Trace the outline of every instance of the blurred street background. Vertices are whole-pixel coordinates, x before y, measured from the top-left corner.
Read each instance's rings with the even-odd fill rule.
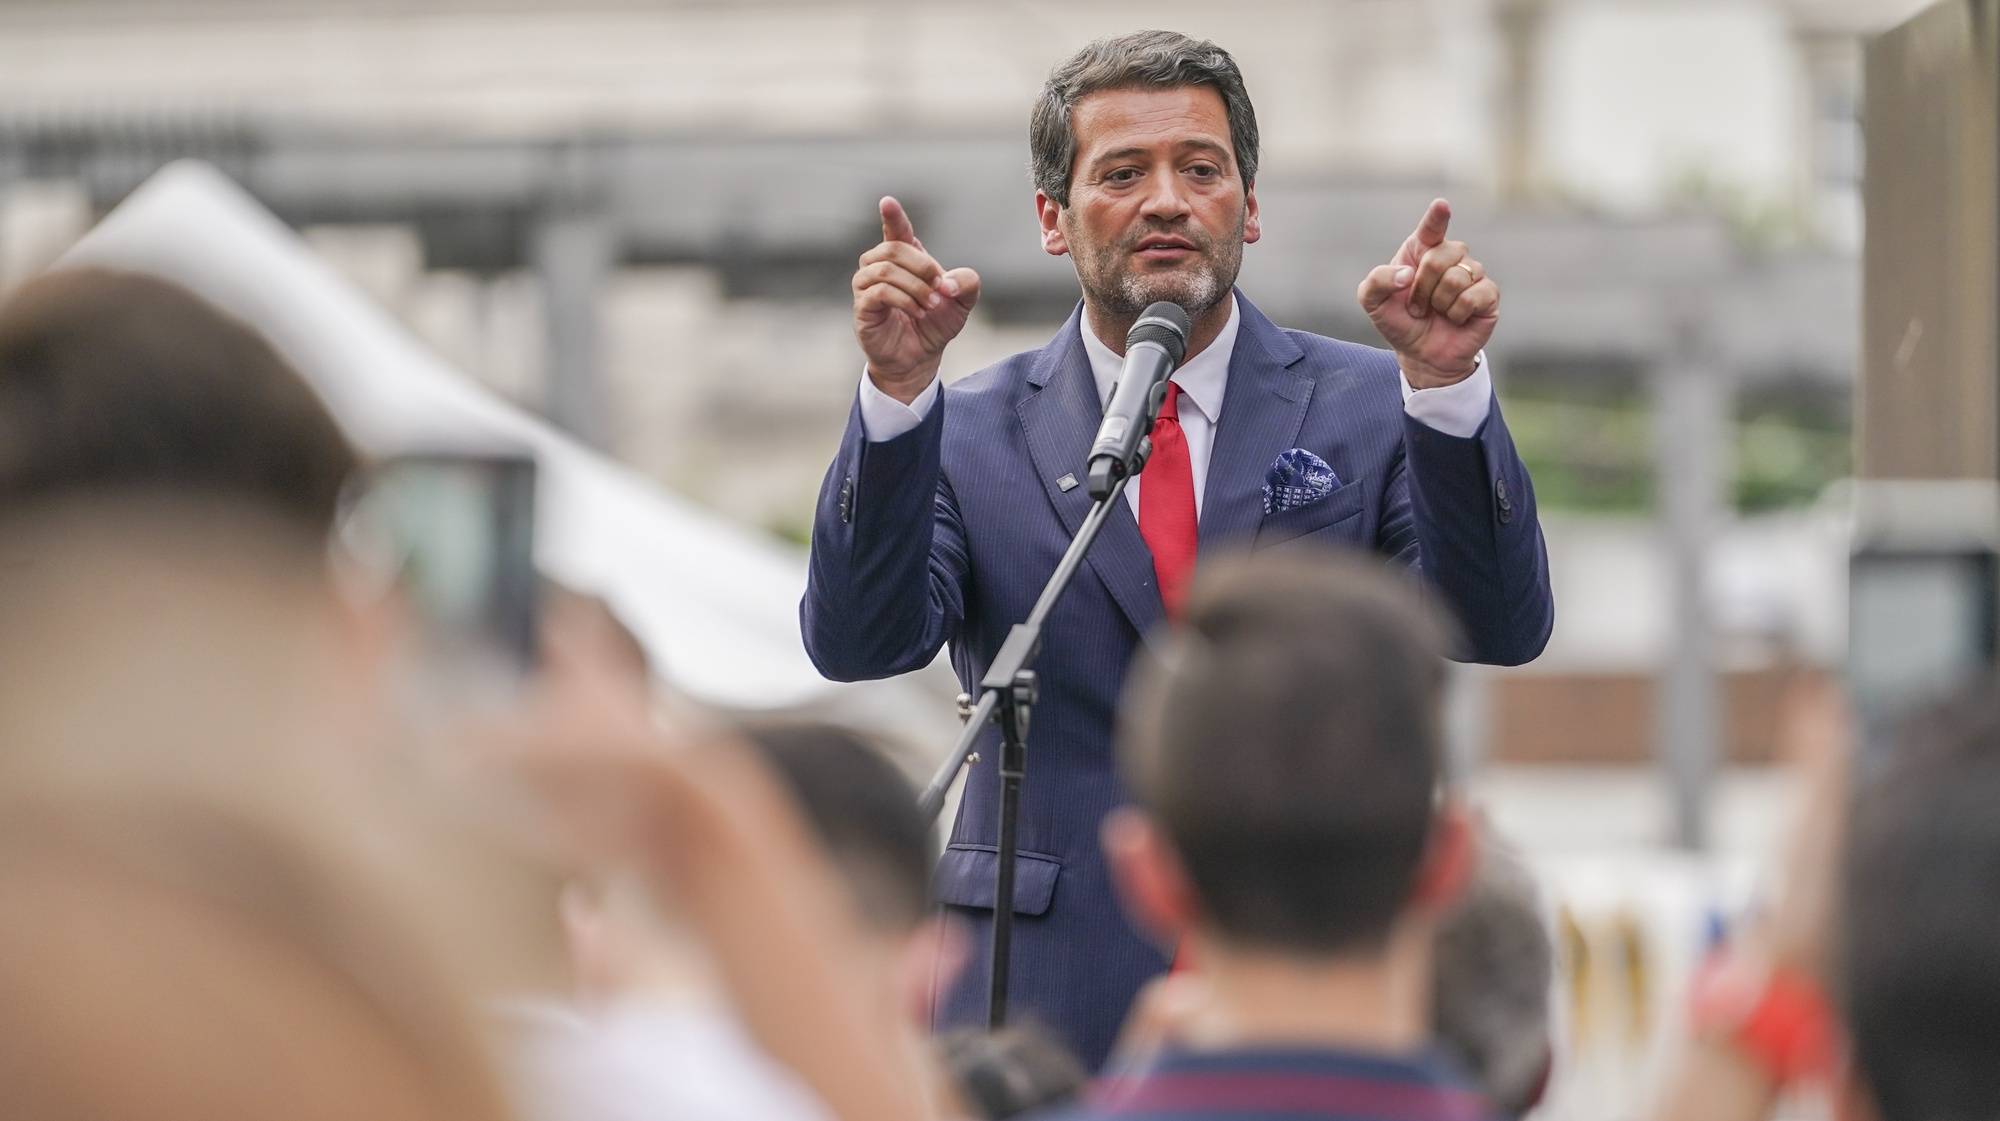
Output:
[[[301,236],[310,253],[441,362],[760,544],[777,572],[799,571],[815,495],[860,376],[846,287],[856,255],[879,237],[874,200],[895,193],[936,257],[983,274],[983,302],[945,360],[948,379],[1047,340],[1078,297],[1071,265],[1039,251],[1026,168],[1027,108],[1051,65],[1091,37],[1157,25],[1217,40],[1241,61],[1262,124],[1264,241],[1246,251],[1242,287],[1279,324],[1374,343],[1352,293],[1439,194],[1507,296],[1491,355],[1503,406],[1542,499],[1559,619],[1546,655],[1522,670],[1464,669],[1454,692],[1454,750],[1487,812],[1547,876],[1564,940],[1575,1070],[1559,1071],[1548,1117],[1614,1117],[1641,1100],[1689,961],[1756,892],[1771,844],[1787,822],[1789,786],[1772,758],[1776,698],[1789,676],[1840,672],[1846,649],[1856,386],[1862,305],[1864,40],[1912,14],[1917,0],[1271,0],[907,5],[864,0],[402,0],[0,0],[0,292],[50,264],[169,163],[200,159]],[[899,703],[936,709],[898,726],[920,740],[913,770],[948,745],[951,689],[934,681]],[[803,579],[756,590],[776,619],[794,606]]]

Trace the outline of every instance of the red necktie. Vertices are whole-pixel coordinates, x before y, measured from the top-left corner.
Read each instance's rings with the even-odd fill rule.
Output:
[[[1198,539],[1198,530],[1191,462],[1186,439],[1178,418],[1179,384],[1169,381],[1163,405],[1151,432],[1152,453],[1145,467],[1139,498],[1139,529],[1152,554],[1161,597],[1169,619],[1177,618],[1195,562]]]

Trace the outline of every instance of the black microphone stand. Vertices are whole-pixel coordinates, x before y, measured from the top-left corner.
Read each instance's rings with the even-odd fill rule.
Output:
[[[1028,667],[1039,653],[1046,621],[1123,493],[1129,478],[1142,470],[1151,450],[1151,439],[1142,437],[1130,463],[1121,471],[1114,457],[1102,461],[1098,475],[1109,475],[1107,492],[1097,498],[1025,621],[1014,625],[980,681],[980,699],[968,717],[957,745],[921,796],[919,807],[927,820],[937,819],[950,787],[965,766],[978,760],[973,750],[988,721],[998,719],[1001,732],[1001,752],[998,768],[1001,781],[988,1019],[991,1029],[1005,1025],[1015,882],[1019,798],[1026,767],[1026,744],[1032,707],[1038,696],[1036,673]],[[1144,426],[1149,432],[1163,398],[1163,393],[1151,394]],[[1098,479],[1093,479],[1093,494],[1103,488]]]

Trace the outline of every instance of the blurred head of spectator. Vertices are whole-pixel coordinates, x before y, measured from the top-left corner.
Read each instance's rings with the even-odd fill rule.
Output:
[[[1534,877],[1524,863],[1488,829],[1481,832],[1476,869],[1459,903],[1450,911],[1438,935],[1432,1013],[1440,1043],[1461,1062],[1497,1113],[1512,1118],[1524,1116],[1542,1100],[1553,1058],[1550,1011],[1554,966],[1553,946]]]
[[[1106,851],[1129,911],[1195,962],[1209,992],[1204,1007],[1186,1024],[1178,1045],[1195,1052],[1277,1048],[1296,1059],[1302,1048],[1344,1071],[1350,1051],[1397,1058],[1406,1077],[1436,1086],[1441,1102],[1464,1096],[1429,1050],[1434,936],[1470,868],[1472,843],[1464,815],[1441,795],[1440,705],[1447,635],[1410,586],[1371,563],[1310,553],[1223,559],[1199,576],[1179,626],[1141,660],[1129,692],[1119,739],[1119,762],[1136,803],[1111,815],[1103,831]],[[1268,1049],[1253,1065],[1298,1072]]]
[[[1989,680],[1911,723],[1883,771],[1857,790],[1839,895],[1844,909],[1836,941],[1834,985],[1844,998],[1857,1078],[1854,1115],[1889,1121],[1917,1121],[2000,1116],[2000,1083],[1993,1049],[2000,1032],[2000,812],[2000,684]]]
[[[179,288],[144,276],[71,269],[32,280],[0,305],[0,745],[0,792],[31,784],[90,790],[139,782],[158,792],[208,797],[280,789],[306,809],[337,802],[383,849],[406,848],[412,864],[451,863],[450,880],[504,889],[507,930],[552,935],[553,923],[525,905],[547,886],[523,882],[511,857],[490,864],[492,836],[457,812],[461,783],[427,782],[403,753],[386,698],[383,621],[346,603],[327,576],[329,532],[356,456],[303,379],[252,332]],[[461,951],[469,959],[504,938],[481,937]],[[471,927],[502,921],[467,907]]]
[[[817,1114],[804,1090],[742,1034],[741,1018],[750,1010],[732,1006],[714,946],[701,944],[678,900],[649,891],[642,861],[638,865],[596,868],[564,890],[561,910],[584,1014],[573,1030],[531,1037],[529,1061],[537,1079],[537,1116],[621,1118],[700,1110],[705,1116],[779,1118]],[[928,994],[936,972],[954,967],[964,938],[931,914],[928,899],[931,835],[909,783],[874,743],[845,727],[816,721],[768,717],[743,722],[735,731],[803,821],[803,837],[836,877],[844,929],[853,931],[839,959],[844,980],[865,996],[876,1040],[924,1084],[915,1089],[935,1104],[950,1097],[928,1039]],[[599,662],[616,652],[599,645]]]
[[[815,836],[839,872],[874,944],[870,962],[855,963],[876,975],[872,988],[901,1011],[903,1021],[913,1026],[928,1025],[930,993],[938,973],[956,969],[963,954],[963,936],[933,911],[929,894],[929,872],[934,854],[930,827],[918,810],[916,792],[879,746],[845,726],[813,720],[768,720],[745,723],[742,731],[796,799]]]
[[[939,1037],[938,1044],[944,1066],[959,1098],[973,1118],[995,1121],[1037,1113],[1070,1103],[1080,1095],[1089,1077],[1078,1060],[1049,1035],[1030,1026],[1012,1025],[995,1031],[962,1028]]]
[[[325,578],[328,539],[343,489],[356,467],[356,455],[309,386],[260,336],[179,287],[151,277],[89,269],[51,272],[28,282],[0,304],[0,569],[0,630],[0,723],[9,729],[10,760],[29,755],[87,760],[86,746],[199,770],[198,760],[249,742],[292,743],[314,728],[326,739],[359,739],[371,705],[371,637],[335,600]],[[242,735],[217,735],[225,719]]]
[[[24,285],[0,305],[0,511],[83,492],[164,493],[243,506],[323,538],[331,530],[342,490],[357,466],[354,452],[310,386],[261,336],[183,289],[152,277],[90,269],[51,272]]]
[[[932,851],[930,828],[919,813],[913,788],[880,749],[859,733],[837,724],[805,719],[765,718],[745,721],[738,730],[796,801],[816,840],[835,869],[871,943],[869,958],[848,963],[872,976],[871,988],[909,1024],[927,1023],[929,990],[941,951],[956,953],[961,938],[934,919],[927,890]],[[576,883],[565,892],[563,910],[585,996],[599,1000],[686,972],[668,960],[676,956],[672,915],[649,914],[651,902],[634,896],[624,878],[616,875]]]
[[[864,920],[887,936],[900,938],[915,930],[929,912],[930,829],[917,808],[915,790],[878,747],[855,731],[839,725],[807,720],[752,720],[741,725],[744,736],[781,778],[843,876]]]

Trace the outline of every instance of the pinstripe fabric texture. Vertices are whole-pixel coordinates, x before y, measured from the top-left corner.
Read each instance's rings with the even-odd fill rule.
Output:
[[[801,617],[807,651],[822,673],[839,680],[878,678],[919,668],[947,643],[960,681],[975,684],[1012,624],[1024,618],[1091,505],[1084,488],[1062,489],[1063,475],[1081,476],[1102,410],[1079,333],[1080,307],[1047,347],[1015,356],[950,386],[920,427],[892,441],[869,444],[855,410],[821,491]],[[1242,323],[1212,450],[1199,529],[1201,562],[1237,548],[1351,547],[1372,550],[1423,575],[1462,623],[1468,660],[1517,665],[1539,654],[1554,622],[1545,552],[1530,485],[1498,410],[1470,440],[1446,436],[1404,417],[1397,366],[1389,352],[1275,327],[1240,294]],[[1164,617],[1151,559],[1128,506],[1118,502],[1083,569],[1055,609],[1037,666],[1043,688],[1030,731],[1023,796],[1010,1008],[1055,1030],[1093,1070],[1102,1063],[1136,988],[1167,967],[1167,957],[1126,923],[1112,894],[1096,835],[1101,818],[1124,798],[1111,761],[1111,736],[1118,691],[1141,638]],[[991,730],[935,878],[939,902],[966,910],[981,938],[990,917],[998,787]],[[1310,449],[1345,482],[1322,501],[1265,516],[1262,491],[1275,458],[1292,447]],[[983,944],[957,985],[939,995],[938,1024],[983,1023],[987,969]]]

